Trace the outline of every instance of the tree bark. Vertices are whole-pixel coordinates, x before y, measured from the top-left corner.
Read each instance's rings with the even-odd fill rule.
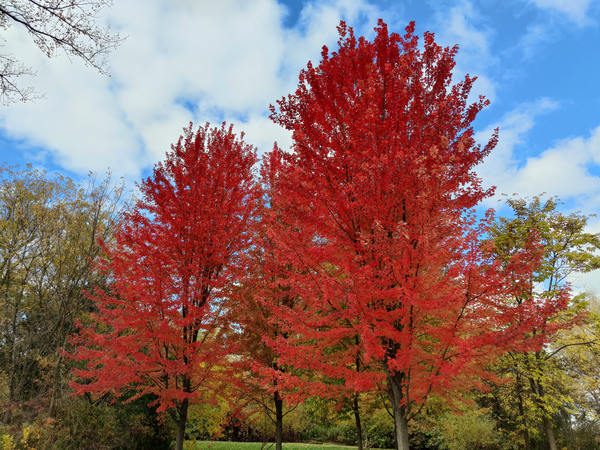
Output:
[[[357,450],[363,450],[363,446],[362,429],[360,415],[359,404],[358,400],[359,394],[355,392],[354,396],[353,407],[354,413],[357,432]]]
[[[357,433],[357,442],[358,450],[362,450],[363,446],[362,429],[360,417],[359,400],[359,392],[355,392],[353,402],[353,407],[355,418],[356,427]],[[361,362],[360,357],[358,354],[355,360],[356,372],[360,374],[361,368]],[[355,335],[355,345],[358,347],[360,344],[360,339],[358,335]]]
[[[276,450],[282,450],[283,430],[283,401],[278,392],[276,391],[274,395],[274,399],[276,412]]]
[[[2,416],[2,423],[6,425],[9,425],[12,419],[12,409],[13,405],[9,403],[10,404],[5,404],[5,408],[4,412]]]
[[[67,339],[68,334],[66,334],[61,347],[58,347],[56,348],[54,358],[55,358],[53,372],[51,390],[51,394],[49,410],[49,415],[52,419],[56,417],[58,400],[60,388],[60,366],[63,359],[59,350],[66,347]],[[62,331],[62,323],[61,325],[61,333]]]
[[[548,446],[549,450],[557,450],[556,440],[554,435],[552,421],[545,414],[543,417],[543,423],[545,431],[548,441]]]
[[[409,446],[408,431],[407,421],[405,415],[405,406],[394,406],[394,416],[396,435],[396,442],[398,450],[409,450]]]
[[[404,392],[402,385],[403,373],[392,373],[384,361],[384,367],[389,388],[389,394],[393,412],[395,425],[396,442],[398,450],[409,450],[409,440],[407,420],[407,407],[408,401],[405,401],[402,405],[403,400],[409,400],[403,398]]]
[[[521,390],[522,386],[521,384],[521,380],[520,376],[517,376],[517,381],[516,385],[518,400],[519,412],[522,420],[523,428],[523,436],[525,444],[525,450],[531,450],[530,438],[529,437],[527,422],[524,411],[523,400]]]
[[[541,380],[532,380],[532,385],[533,383],[537,384],[537,390],[533,392],[537,392],[537,397],[538,405],[542,412],[543,418],[543,424],[548,443],[548,450],[557,450],[556,440],[554,435],[552,422],[548,416],[546,411],[544,407],[544,401],[545,391]]]
[[[179,417],[177,429],[176,441],[175,450],[183,450],[183,446],[185,435],[185,430],[187,419],[189,401],[187,398],[182,401],[181,406],[179,412]]]
[[[523,402],[521,397],[519,394],[519,411],[522,418],[523,427],[523,437],[525,445],[525,449],[527,450],[531,450],[530,440],[528,431],[526,417],[525,419],[524,413]]]

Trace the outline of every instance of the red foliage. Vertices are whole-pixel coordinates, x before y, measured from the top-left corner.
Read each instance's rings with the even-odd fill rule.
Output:
[[[331,54],[324,46],[320,65],[302,70],[297,91],[271,107],[272,119],[294,133],[292,154],[275,149],[263,161],[264,208],[256,219],[258,193],[251,174],[257,155],[228,129],[190,129],[141,187],[143,198],[127,216],[98,268],[111,275],[110,291],[93,294],[100,310],[74,340],[77,347],[75,359],[88,362],[86,368],[75,372],[86,381],[74,385],[78,392],[122,394],[127,388],[157,395],[160,410],[175,409],[184,420],[188,402],[198,400],[198,391],[213,384],[231,363],[264,379],[260,388],[249,378],[248,389],[270,393],[280,409],[284,396],[293,401],[294,394],[344,395],[377,389],[385,381],[394,410],[399,449],[408,449],[407,422],[431,393],[446,395],[450,390],[471,388],[485,374],[484,365],[509,349],[519,352],[541,347],[548,335],[531,333],[549,326],[546,319],[567,306],[567,290],[547,301],[536,301],[530,294],[532,273],[543,254],[533,240],[509,258],[498,259],[485,236],[493,217],[477,221],[473,209],[494,190],[484,190],[473,169],[497,144],[497,131],[483,148],[474,142],[471,124],[488,102],[482,97],[469,106],[467,102],[475,77],[451,85],[456,48],[440,48],[428,32],[421,51],[411,23],[404,37],[391,33],[380,20],[373,43],[356,36],[342,21],[338,51]],[[238,339],[249,347],[235,361],[227,361]],[[241,259],[257,229],[253,262]],[[308,384],[300,375],[315,372],[325,377],[313,377]],[[232,304],[242,316],[230,321]],[[178,449],[184,437],[179,420]],[[344,380],[344,386],[329,383],[330,379]],[[238,294],[229,296],[234,280]]]
[[[252,171],[257,159],[255,151],[232,133],[232,127],[210,128],[208,124],[193,134],[192,124],[167,155],[166,162],[157,164],[152,175],[140,185],[142,197],[134,210],[127,214],[116,234],[115,245],[105,246],[106,258],[97,264],[97,270],[107,271],[112,282],[107,293],[100,291],[89,295],[97,302],[98,312],[92,315],[92,326],[82,328],[73,342],[77,345],[76,360],[87,361],[87,367],[74,372],[85,381],[74,384],[77,394],[92,392],[97,394],[112,393],[118,396],[129,390],[136,390],[138,396],[151,392],[158,397],[159,411],[175,408],[182,415],[182,405],[199,400],[199,391],[211,384],[227,366],[226,356],[232,349],[223,344],[228,327],[225,319],[227,290],[240,274],[240,258],[250,245],[249,223],[253,220],[258,195]]]
[[[272,239],[279,245],[279,267],[292,267],[283,278],[291,293],[301,298],[306,306],[302,310],[276,306],[275,318],[291,337],[268,340],[281,356],[279,362],[300,369],[315,369],[332,378],[346,379],[346,385],[357,391],[373,389],[378,380],[386,379],[398,417],[397,428],[405,428],[412,406],[421,404],[432,391],[444,395],[451,388],[469,388],[481,374],[483,364],[495,355],[523,345],[522,337],[541,323],[543,312],[532,301],[517,307],[506,300],[527,290],[527,279],[542,254],[534,243],[505,263],[495,260],[490,249],[481,243],[492,215],[477,224],[472,208],[494,191],[483,189],[473,169],[497,144],[497,132],[483,148],[474,143],[471,123],[488,102],[482,97],[469,107],[467,100],[475,77],[450,85],[456,50],[435,45],[432,33],[424,33],[424,49],[420,52],[412,23],[404,37],[390,33],[380,20],[373,43],[354,36],[352,29],[341,22],[339,50],[331,55],[324,46],[320,65],[302,70],[297,91],[271,107],[273,121],[293,132],[294,142],[291,154],[276,150],[268,157],[278,220],[270,221]],[[375,371],[356,372],[352,366],[358,354],[364,363],[377,363]],[[350,342],[358,335],[360,346],[339,346],[345,341]]]

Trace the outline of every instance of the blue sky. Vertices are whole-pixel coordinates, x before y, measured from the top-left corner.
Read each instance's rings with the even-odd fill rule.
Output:
[[[419,35],[429,29],[441,45],[460,45],[455,74],[457,81],[467,73],[478,77],[473,94],[484,94],[493,103],[479,115],[474,127],[479,142],[485,143],[494,127],[500,127],[500,143],[486,162],[476,170],[486,186],[497,185],[497,192],[530,196],[545,192],[565,200],[564,212],[597,213],[600,205],[600,0],[483,0],[477,1],[387,0],[114,0],[114,8],[104,11],[101,20],[129,38],[110,56],[112,78],[105,77],[64,55],[48,60],[16,25],[5,31],[3,52],[11,52],[37,71],[37,77],[19,81],[24,85],[32,84],[47,94],[44,100],[0,108],[0,160],[12,164],[29,163],[79,179],[91,171],[103,173],[109,166],[117,177],[125,175],[132,184],[148,174],[191,120],[196,124],[229,122],[262,152],[271,149],[274,141],[286,149],[290,144],[289,134],[268,120],[268,105],[296,88],[298,74],[310,59],[317,64],[322,45],[335,49],[337,23],[343,18],[360,34],[371,39],[377,19],[382,18],[392,31],[402,32],[408,23],[415,19]],[[591,274],[575,279],[576,284],[600,287],[600,274]],[[594,219],[589,231],[600,232],[600,220]],[[498,195],[483,206],[499,208]]]

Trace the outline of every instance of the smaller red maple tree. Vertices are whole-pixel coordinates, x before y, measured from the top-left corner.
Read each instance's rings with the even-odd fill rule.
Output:
[[[91,326],[82,327],[72,342],[77,346],[73,359],[87,362],[85,368],[73,370],[83,380],[73,384],[78,395],[89,392],[99,395],[110,393],[117,397],[133,390],[137,393],[132,400],[150,392],[155,395],[159,412],[169,411],[178,424],[176,449],[182,449],[188,406],[202,398],[201,392],[218,382],[227,366],[226,357],[232,350],[225,336],[228,330],[226,292],[242,269],[241,256],[250,246],[250,223],[253,219],[258,193],[253,176],[253,167],[257,161],[255,149],[236,138],[231,126],[210,129],[208,124],[194,133],[191,125],[167,154],[166,161],[156,165],[152,176],[140,185],[142,197],[133,210],[125,215],[121,228],[117,231],[114,245],[104,246],[105,258],[96,263],[96,269],[107,273],[111,281],[107,292],[99,291],[89,295],[97,302],[98,312],[91,315]]]
[[[247,254],[245,275],[234,292],[236,316],[233,318],[240,335],[232,336],[240,342],[240,349],[236,363],[239,376],[232,380],[244,401],[237,398],[231,399],[236,403],[235,414],[240,414],[242,409],[250,416],[260,412],[267,415],[275,425],[275,449],[281,450],[283,441],[283,424],[286,414],[293,411],[303,397],[304,392],[298,392],[298,385],[290,386],[289,381],[297,378],[288,373],[286,367],[278,364],[277,354],[264,342],[279,337],[285,339],[291,334],[281,328],[273,316],[279,305],[284,305],[288,308],[303,308],[298,296],[291,294],[282,275],[287,270],[279,266],[280,258],[276,255],[280,248],[273,245],[270,222],[278,220],[277,207],[271,195],[273,180],[277,175],[271,171],[270,163],[266,157],[261,168],[261,200],[253,230],[254,246]],[[287,404],[288,412],[283,411]]]

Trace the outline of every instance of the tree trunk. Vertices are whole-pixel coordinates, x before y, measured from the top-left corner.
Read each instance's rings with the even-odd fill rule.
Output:
[[[9,391],[8,402],[5,403],[5,408],[4,413],[2,417],[2,422],[7,425],[9,425],[12,419],[12,415],[13,403],[15,400],[15,393],[14,378],[13,374],[14,370],[11,366],[11,374],[9,380]]]
[[[50,402],[49,409],[49,417],[54,418],[56,418],[57,406],[57,402],[58,402],[57,398],[58,396],[57,389],[53,388],[51,392]]]
[[[394,409],[394,416],[396,435],[397,446],[398,450],[409,450],[409,446],[408,431],[407,421],[405,415],[405,407],[395,406]]]
[[[355,418],[356,427],[357,433],[357,442],[358,450],[362,450],[363,448],[362,429],[360,417],[359,402],[359,392],[355,392],[354,397],[353,407]],[[360,373],[361,369],[361,363],[360,356],[358,353],[355,360],[356,373]],[[360,339],[358,335],[355,335],[355,344],[358,348],[360,344]]]
[[[528,431],[527,422],[524,411],[523,400],[521,392],[521,381],[520,376],[517,376],[517,381],[516,386],[518,399],[519,413],[521,417],[523,426],[523,436],[525,444],[525,450],[531,450],[530,440]]]
[[[278,392],[275,392],[274,397],[275,406],[276,412],[276,450],[282,450],[283,432],[283,401]]]
[[[398,450],[409,450],[409,445],[407,419],[407,401],[402,406],[401,404],[403,400],[408,400],[403,398],[402,380],[405,374],[401,373],[396,373],[392,374],[388,368],[386,363],[384,361],[384,367],[389,388],[388,390],[393,411],[395,426],[396,441]]]
[[[49,411],[49,416],[55,419],[60,389],[60,369],[63,358],[61,354],[61,350],[67,347],[68,339],[72,329],[72,323],[67,325],[67,319],[64,314],[62,314],[59,329],[57,333],[58,337],[63,336],[62,343],[57,343],[57,346],[55,350],[53,375],[52,380],[51,395]],[[78,308],[78,302],[74,302],[76,307],[73,311],[73,316],[76,316]],[[68,294],[67,298],[73,298],[73,294]]]
[[[12,419],[12,414],[13,404],[16,400],[16,360],[16,317],[17,311],[15,307],[11,329],[12,333],[9,338],[5,338],[9,343],[10,362],[9,383],[9,403],[6,407],[2,420],[4,424],[9,424]],[[8,297],[8,289],[9,285],[7,282],[7,299]]]
[[[176,442],[175,450],[183,450],[183,446],[185,435],[185,430],[187,419],[189,401],[187,398],[182,401],[181,406],[179,412],[179,417],[177,429]]]
[[[531,450],[530,440],[528,431],[526,417],[525,419],[524,413],[523,404],[521,396],[519,394],[519,408],[520,414],[522,418],[523,428],[523,437],[525,445],[525,449],[527,450]]]
[[[361,427],[359,404],[358,400],[359,394],[355,392],[353,405],[357,434],[357,450],[363,450],[362,425]]]
[[[548,441],[548,446],[549,450],[557,450],[557,447],[554,434],[553,429],[552,421],[545,414],[543,417],[543,423],[546,434]]]
[[[14,406],[22,401],[26,382],[30,378],[28,377],[33,365],[33,359],[29,359],[22,363],[22,369],[17,373],[15,367],[11,367],[11,378],[9,382],[9,404],[2,419],[5,424],[9,424],[12,419],[12,410]]]
[[[56,417],[58,398],[60,389],[59,385],[60,377],[60,366],[62,359],[58,348],[55,353],[55,357],[53,373],[51,390],[51,394],[49,410],[49,415],[52,419]],[[63,345],[64,348],[64,342]]]
[[[10,403],[4,405],[5,407],[4,414],[3,412],[2,419],[2,423],[6,425],[9,425],[12,419],[12,409],[13,405]]]
[[[544,401],[545,391],[543,385],[541,381],[537,381],[538,405],[542,412],[543,416],[543,423],[545,432],[548,442],[548,446],[549,450],[557,450],[556,442],[553,430],[552,422],[548,416],[546,411],[544,407]]]

